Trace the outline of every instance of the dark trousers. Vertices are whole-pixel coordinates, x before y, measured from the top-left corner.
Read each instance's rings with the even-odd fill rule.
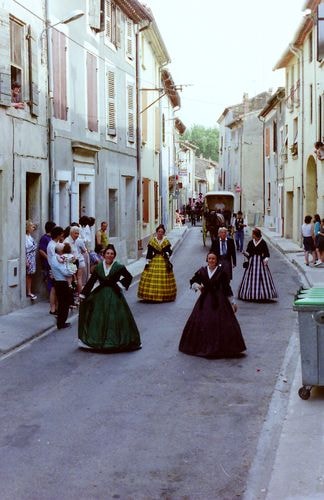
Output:
[[[55,281],[55,285],[54,283],[57,298],[58,306],[57,323],[57,327],[59,328],[63,327],[66,322],[68,316],[69,310],[71,303],[71,290],[67,282],[68,281]]]
[[[237,251],[243,252],[244,234],[244,230],[240,230],[235,232],[235,238]]]

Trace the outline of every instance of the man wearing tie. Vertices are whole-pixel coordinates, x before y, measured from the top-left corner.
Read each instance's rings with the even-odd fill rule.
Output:
[[[221,227],[218,231],[218,237],[212,242],[211,251],[215,252],[218,257],[218,261],[223,267],[224,270],[228,275],[230,281],[232,278],[232,270],[236,265],[236,253],[234,240],[228,236],[228,231],[226,227]]]

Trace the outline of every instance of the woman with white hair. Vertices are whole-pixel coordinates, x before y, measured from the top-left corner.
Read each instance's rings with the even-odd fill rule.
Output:
[[[84,255],[87,251],[84,241],[80,237],[80,227],[76,226],[71,226],[69,237],[65,238],[64,243],[69,243],[71,247],[72,252],[76,260],[75,261],[77,268],[76,278],[77,282],[77,291],[78,295],[81,291],[83,286],[82,280],[83,276],[86,266]]]

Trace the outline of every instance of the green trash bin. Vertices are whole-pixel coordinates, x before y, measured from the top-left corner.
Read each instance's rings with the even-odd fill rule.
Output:
[[[312,288],[305,293],[301,290],[296,293],[293,309],[298,312],[299,332],[301,361],[302,377],[302,382],[303,386],[299,389],[298,393],[301,398],[306,400],[309,399],[312,387],[324,385],[324,289]]]

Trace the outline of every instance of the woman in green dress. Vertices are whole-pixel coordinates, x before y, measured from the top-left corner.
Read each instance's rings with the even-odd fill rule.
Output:
[[[141,342],[139,332],[136,323],[122,292],[122,286],[127,290],[132,280],[132,276],[128,271],[125,266],[115,261],[116,251],[113,245],[109,244],[105,249],[103,254],[104,260],[97,265],[88,281],[80,294],[81,301],[79,313],[78,334],[81,347],[90,348],[106,352],[115,352],[135,350],[141,348]]]
[[[172,253],[171,245],[169,241],[165,236],[165,227],[161,224],[156,229],[156,235],[149,241],[146,258],[147,262],[140,279],[138,290],[138,299],[149,302],[164,302],[175,301],[177,290],[175,278],[173,271],[173,267],[169,259]]]

